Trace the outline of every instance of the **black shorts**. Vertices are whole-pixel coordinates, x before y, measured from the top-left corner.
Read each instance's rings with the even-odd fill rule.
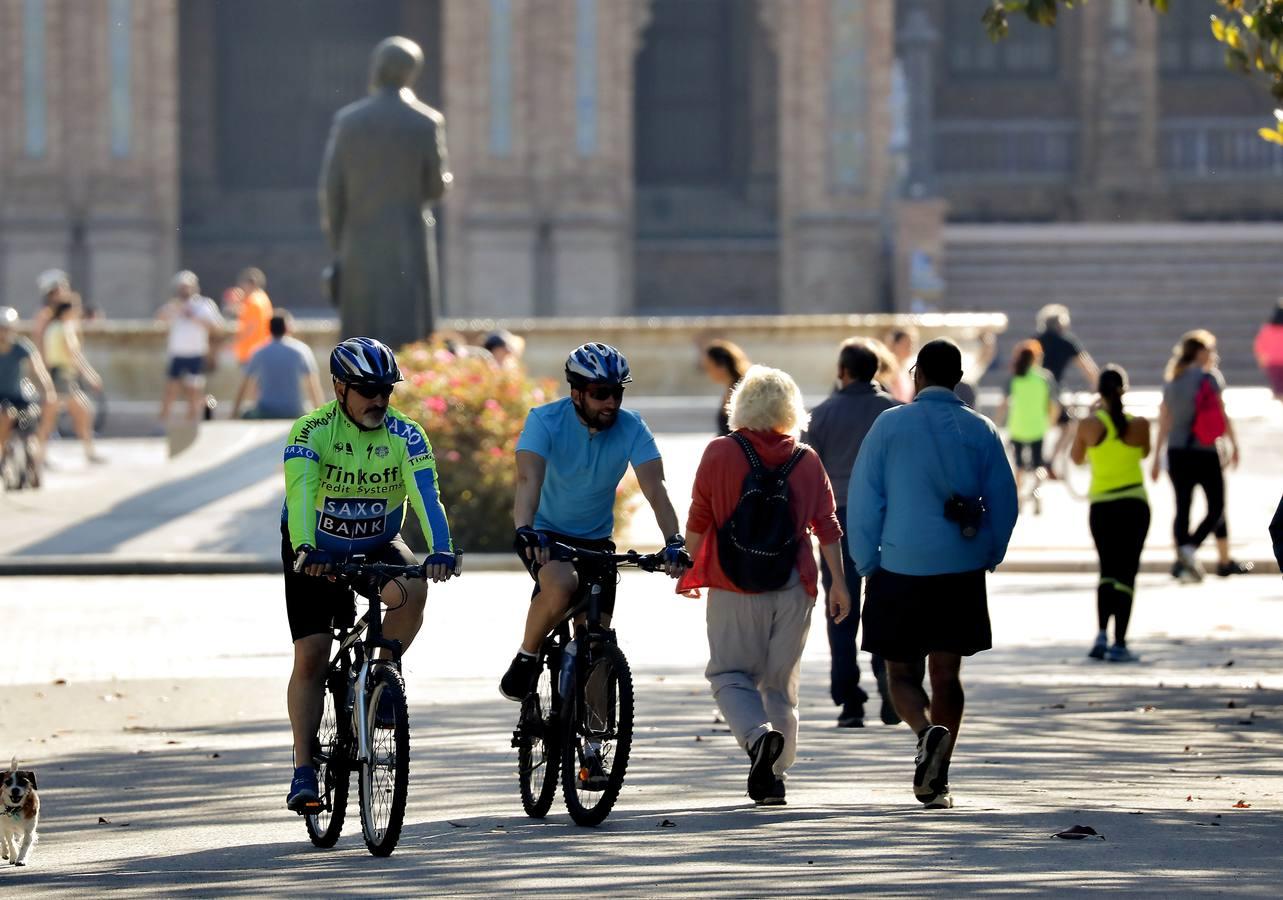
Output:
[[[930,652],[945,652],[968,656],[992,647],[984,570],[928,576],[910,576],[879,569],[866,579],[865,596],[862,618],[863,632],[862,649],[889,660],[906,663],[920,662]]]
[[[355,621],[355,598],[352,589],[323,578],[294,572],[295,554],[292,548],[287,527],[282,524],[282,556],[288,621],[293,642],[311,635],[328,633],[335,627],[352,625]],[[366,554],[367,560],[395,565],[418,565],[418,560],[399,534],[389,542]],[[386,583],[386,578],[358,587],[359,592],[371,600],[376,599]]]
[[[596,562],[581,562],[573,565],[579,575],[581,590],[587,589],[593,576],[602,576],[602,589],[599,602],[601,614],[612,615],[615,604],[618,574],[616,567]],[[587,539],[546,531],[550,540],[570,546],[593,551],[615,553],[616,546],[611,539]],[[539,594],[538,573],[541,566],[527,557],[520,542],[514,541],[514,549],[535,582],[532,599]],[[581,596],[578,592],[572,600],[572,604],[578,602]]]
[[[1011,443],[1017,469],[1024,471],[1032,471],[1045,466],[1043,454],[1043,441],[1021,442],[1013,440]]]

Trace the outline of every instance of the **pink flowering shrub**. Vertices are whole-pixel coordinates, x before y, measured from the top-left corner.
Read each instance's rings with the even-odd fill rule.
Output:
[[[523,370],[499,367],[486,356],[456,356],[439,344],[415,343],[399,351],[397,356],[405,381],[397,386],[391,402],[399,411],[422,424],[436,456],[442,496],[455,542],[469,552],[507,552],[512,548],[516,444],[529,409],[557,398],[556,382],[531,379]],[[634,482],[616,494],[616,528],[622,528],[634,505],[629,501],[637,489]],[[425,546],[417,532],[417,519],[411,515],[406,518],[406,535],[420,551]]]

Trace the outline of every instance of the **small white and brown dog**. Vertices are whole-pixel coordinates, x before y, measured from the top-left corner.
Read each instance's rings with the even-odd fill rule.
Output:
[[[26,866],[32,847],[36,843],[40,804],[37,792],[37,783],[35,773],[29,770],[18,770],[16,756],[0,782],[0,858],[7,859],[13,866]]]

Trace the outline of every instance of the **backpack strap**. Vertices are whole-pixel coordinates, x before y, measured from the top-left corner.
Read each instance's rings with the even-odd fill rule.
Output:
[[[732,432],[729,436],[739,445],[747,458],[751,468],[755,473],[763,471],[764,467],[751,444],[743,435],[737,432]]]
[[[794,451],[787,463],[779,470],[779,476],[781,480],[786,480],[789,476],[791,472],[805,454],[805,447],[799,446]]]

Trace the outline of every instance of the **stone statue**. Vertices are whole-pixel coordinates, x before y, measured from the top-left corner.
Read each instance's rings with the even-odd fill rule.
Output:
[[[440,199],[452,180],[447,165],[444,119],[438,111],[418,101],[410,88],[423,65],[423,53],[416,43],[400,36],[383,40],[372,53],[370,96],[343,108],[335,115],[322,166],[320,192],[322,226],[336,260],[329,276],[333,302],[339,307],[342,337],[362,335],[376,338],[394,347],[429,336],[434,329],[438,298],[434,221],[429,206]]]

